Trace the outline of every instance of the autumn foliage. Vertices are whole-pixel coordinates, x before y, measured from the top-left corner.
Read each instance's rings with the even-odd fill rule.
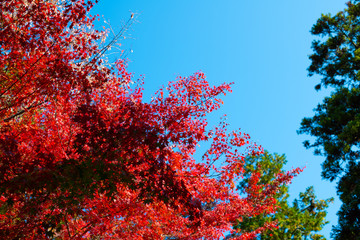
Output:
[[[236,189],[236,184],[244,171],[243,166],[245,157],[262,153],[262,148],[251,142],[249,136],[238,131],[228,132],[224,121],[212,129],[207,127],[207,114],[219,108],[221,104],[220,96],[230,91],[230,84],[211,87],[201,71],[189,77],[180,77],[155,93],[150,103],[142,100],[142,79],[135,80],[127,71],[125,61],[119,60],[110,66],[103,61],[103,54],[108,48],[100,43],[105,33],[94,30],[92,23],[96,19],[87,15],[93,4],[82,0],[60,1],[1,0],[0,48],[0,239],[201,239],[218,239],[243,217],[248,217],[274,212],[276,208],[274,196],[281,184],[289,181],[299,170],[280,175],[270,184],[261,184],[257,173],[251,175],[248,186],[243,189]],[[239,239],[251,239],[265,229],[274,227],[276,222],[237,237]],[[193,159],[200,142],[209,142],[210,146],[201,159]]]

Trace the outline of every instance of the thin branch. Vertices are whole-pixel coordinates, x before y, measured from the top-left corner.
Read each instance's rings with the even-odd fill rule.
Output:
[[[114,36],[112,40],[101,49],[89,62],[85,64],[85,66],[89,65],[91,62],[93,66],[99,58],[100,59],[110,48],[112,46],[117,42],[120,37],[124,36],[124,33],[130,28],[134,21],[134,14],[133,12],[128,20],[118,33]]]
[[[27,75],[32,68],[36,65],[37,65],[41,58],[42,59],[44,57],[55,44],[55,42],[53,42],[51,46],[29,67],[25,72],[26,73],[22,73],[24,74],[22,75],[8,87],[5,91],[0,94],[0,98],[1,97],[5,94],[20,80]]]
[[[347,39],[348,37],[348,39],[351,44],[355,49],[355,51],[358,47],[357,46],[345,31],[337,25],[334,26],[338,29],[336,30],[340,31]],[[342,23],[345,24],[345,23],[341,18]]]
[[[5,120],[1,120],[4,122],[8,122],[18,116],[21,115],[27,111],[31,109],[39,106],[43,104],[45,102],[41,102],[39,103],[34,105],[30,105],[30,106],[26,108],[21,110],[15,114],[9,117],[4,119]]]

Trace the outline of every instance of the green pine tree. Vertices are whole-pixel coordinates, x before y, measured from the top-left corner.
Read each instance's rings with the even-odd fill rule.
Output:
[[[300,193],[299,198],[295,200],[289,205],[289,190],[287,185],[282,185],[276,196],[277,203],[279,207],[275,214],[259,216],[244,219],[235,226],[235,229],[241,229],[241,232],[249,232],[262,226],[267,222],[277,221],[278,228],[266,231],[259,235],[257,239],[266,240],[281,240],[294,239],[298,240],[305,239],[315,239],[320,240],[326,238],[316,232],[321,230],[324,225],[328,223],[325,218],[327,205],[334,199],[319,200],[316,198],[313,187],[308,187],[305,192]],[[245,176],[240,185],[241,189],[247,186],[248,178],[253,171],[261,171],[260,183],[265,184],[269,183],[275,180],[275,176],[281,173],[285,173],[283,167],[287,161],[284,155],[270,154],[266,151],[262,156],[247,158],[245,162]]]
[[[337,191],[340,199],[343,203],[338,214],[340,223],[333,229],[332,236],[336,239],[353,240],[360,239],[360,112],[360,0],[354,0],[347,3],[347,8],[333,16],[329,14],[321,16],[311,30],[312,34],[320,38],[312,43],[313,54],[310,56],[311,64],[308,70],[310,75],[317,74],[321,76],[321,82],[314,87],[319,90],[323,87],[333,89],[331,95],[325,98],[322,103],[317,106],[314,117],[303,119],[299,133],[306,133],[316,138],[314,142],[304,141],[305,148],[314,148],[317,155],[322,155],[326,157],[323,165],[322,177],[331,181],[339,179]]]

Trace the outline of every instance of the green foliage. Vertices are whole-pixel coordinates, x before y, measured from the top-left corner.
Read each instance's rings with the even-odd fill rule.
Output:
[[[299,133],[306,133],[315,137],[315,142],[304,141],[305,148],[314,148],[317,155],[324,155],[326,159],[323,164],[322,176],[332,181],[340,177],[337,190],[343,205],[338,213],[339,219],[339,225],[334,228],[332,236],[336,239],[360,239],[360,197],[360,189],[354,185],[359,185],[360,151],[360,47],[360,0],[347,2],[347,8],[333,16],[329,14],[321,16],[311,30],[312,35],[320,36],[319,40],[314,41],[312,46],[314,53],[310,56],[311,64],[308,69],[309,75],[318,74],[322,76],[321,82],[314,88],[319,90],[323,87],[331,87],[334,91],[316,108],[314,117],[303,119]]]
[[[359,196],[360,190],[360,164],[350,163],[348,170],[344,176],[340,179],[338,186],[338,193],[340,198],[343,203],[338,213],[339,219],[339,225],[333,228],[332,237],[335,239],[359,239],[360,237],[359,233],[360,225],[360,200]]]
[[[301,125],[300,133],[310,133],[311,135],[317,137],[315,143],[311,144],[307,141],[305,143],[305,148],[316,147],[315,154],[319,155],[324,154],[326,159],[322,166],[323,166],[322,176],[327,179],[333,180],[344,171],[344,162],[355,162],[359,157],[360,118],[360,89],[354,87],[350,89],[342,87],[338,89],[328,97],[325,98],[323,103],[318,105],[315,116],[311,118],[304,118]],[[323,147],[323,152],[318,148]]]
[[[279,207],[275,214],[257,216],[244,219],[236,225],[236,229],[241,230],[241,232],[248,232],[263,226],[267,223],[276,221],[279,228],[275,229],[267,230],[257,237],[258,239],[267,240],[305,239],[308,237],[311,239],[325,239],[322,235],[315,233],[321,230],[324,225],[328,223],[325,219],[326,215],[326,209],[328,205],[334,199],[320,200],[316,199],[313,187],[308,187],[305,192],[300,193],[299,198],[294,200],[291,206],[288,202],[289,198],[288,187],[284,184],[276,194],[277,203]],[[256,171],[260,172],[260,181],[265,184],[275,181],[277,175],[285,172],[281,169],[287,161],[284,155],[270,154],[266,151],[262,156],[247,158],[245,162],[245,177],[239,187],[246,187],[250,173]]]

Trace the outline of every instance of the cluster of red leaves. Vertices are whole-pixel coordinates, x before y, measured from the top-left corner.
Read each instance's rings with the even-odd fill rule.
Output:
[[[103,33],[92,30],[94,18],[86,16],[93,3],[81,0],[59,1],[1,0],[0,47],[0,236],[4,239],[78,239],[99,237],[103,239],[218,239],[244,216],[253,216],[276,211],[274,194],[277,190],[277,185],[265,186],[260,184],[255,173],[247,189],[236,189],[237,180],[242,176],[245,156],[260,154],[262,149],[251,142],[248,135],[236,131],[228,133],[224,122],[212,130],[206,130],[207,122],[206,115],[220,107],[220,95],[230,91],[229,83],[211,88],[202,72],[186,78],[181,77],[156,93],[148,104],[142,100],[142,80],[133,80],[123,61],[117,61],[114,67],[108,67],[103,63],[99,41]],[[212,144],[201,160],[195,161],[193,154],[201,141],[208,141]],[[270,224],[251,233],[245,234],[239,239],[251,239],[263,230],[275,226]],[[296,170],[278,178],[278,184],[289,182]]]

